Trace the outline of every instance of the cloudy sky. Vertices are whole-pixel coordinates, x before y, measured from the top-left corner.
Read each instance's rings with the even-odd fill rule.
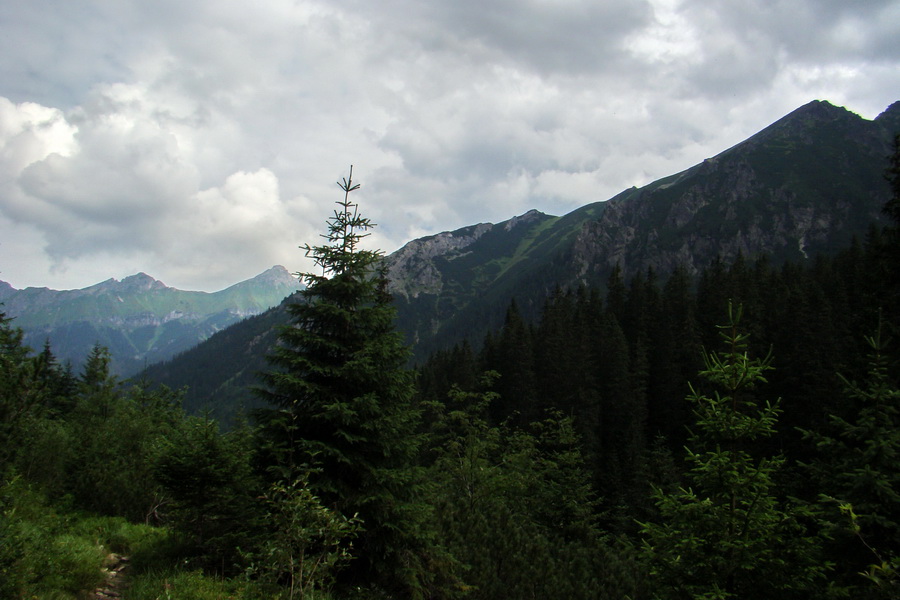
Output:
[[[533,208],[558,215],[681,170],[726,149],[810,100],[824,99],[871,119],[900,97],[900,0],[365,0],[32,0],[0,2],[0,279],[17,287],[76,288],[142,271],[178,288],[215,291],[281,263],[292,271],[310,269],[298,245],[316,241],[341,193],[335,184],[353,164],[361,209],[378,224],[370,242],[389,253],[414,238],[479,222],[504,220]]]

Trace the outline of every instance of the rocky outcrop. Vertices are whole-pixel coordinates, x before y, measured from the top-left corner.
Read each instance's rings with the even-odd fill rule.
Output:
[[[444,286],[440,271],[435,264],[435,259],[439,257],[445,260],[450,260],[462,254],[466,249],[494,227],[491,223],[483,223],[451,232],[445,232],[411,241],[385,259],[388,269],[389,291],[396,296],[417,298],[420,294],[439,294]]]
[[[443,291],[446,282],[438,265],[439,261],[448,263],[468,255],[471,247],[490,232],[500,232],[509,233],[516,229],[527,228],[549,216],[535,209],[531,209],[525,213],[498,224],[483,223],[414,240],[385,258],[388,269],[389,290],[394,296],[407,299],[416,298],[423,294],[437,295]]]
[[[104,584],[92,592],[90,596],[90,600],[119,600],[124,597],[124,593],[127,587],[127,573],[129,565],[129,557],[111,553],[105,558],[102,572],[104,579]]]

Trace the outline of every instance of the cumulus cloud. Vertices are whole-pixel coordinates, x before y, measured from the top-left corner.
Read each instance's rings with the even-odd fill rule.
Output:
[[[415,237],[478,222],[503,220],[534,207],[557,215],[680,170],[737,143],[801,104],[822,97],[872,118],[896,99],[900,83],[900,5],[896,0],[711,3],[698,0],[526,1],[350,0],[274,0],[258,5],[206,0],[142,2],[35,0],[3,7],[0,28],[0,276],[17,286],[77,287],[142,270],[180,287],[217,289],[280,263],[295,271],[309,268],[297,246],[315,241],[341,192],[334,185],[352,162],[363,186],[356,197],[379,226],[368,242],[389,251]]]

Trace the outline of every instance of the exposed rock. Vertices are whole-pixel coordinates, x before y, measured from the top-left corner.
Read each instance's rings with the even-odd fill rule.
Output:
[[[129,565],[129,557],[111,553],[106,557],[102,571],[105,579],[105,583],[88,597],[92,600],[110,600],[123,598],[123,594],[127,587],[127,572]]]
[[[435,235],[414,240],[390,255],[386,260],[388,268],[389,290],[392,294],[408,297],[418,297],[421,293],[438,294],[442,290],[443,280],[433,260],[438,257],[451,260],[493,228],[493,224],[483,223],[451,232],[443,232]]]
[[[510,231],[517,226],[531,223],[547,215],[535,209],[531,209],[522,215],[513,217],[502,224],[505,231]]]

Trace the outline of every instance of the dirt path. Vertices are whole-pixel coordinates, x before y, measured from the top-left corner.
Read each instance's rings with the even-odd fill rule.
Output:
[[[92,595],[90,596],[91,600],[122,600],[127,581],[126,577],[128,566],[128,557],[112,553],[108,555],[104,563],[104,569],[106,580],[103,586],[94,591]]]

